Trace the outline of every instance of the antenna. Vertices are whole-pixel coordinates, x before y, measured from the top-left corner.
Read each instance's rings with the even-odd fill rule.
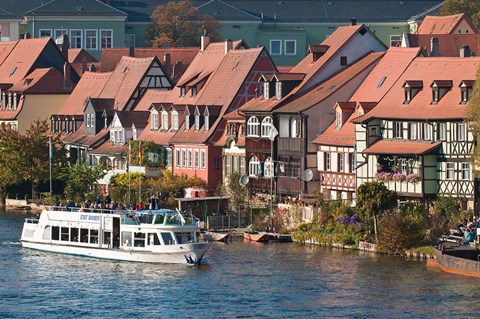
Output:
[[[244,186],[248,184],[249,180],[249,177],[246,175],[242,175],[244,176],[241,176],[240,180],[240,184],[244,185]]]
[[[306,169],[302,174],[302,179],[305,181],[311,181],[313,177],[313,173],[311,169]]]

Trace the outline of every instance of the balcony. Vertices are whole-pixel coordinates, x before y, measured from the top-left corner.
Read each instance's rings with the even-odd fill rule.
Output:
[[[297,153],[298,152],[304,153],[304,139],[300,138],[278,138],[277,143],[277,148],[279,152],[282,151],[286,151],[293,152]]]
[[[330,189],[342,190],[351,191],[355,191],[356,187],[355,174],[351,173],[336,172],[323,171],[321,174],[321,185]]]
[[[278,188],[277,193],[286,194],[299,194],[302,192],[303,188],[302,182],[299,178],[285,177],[278,177]]]

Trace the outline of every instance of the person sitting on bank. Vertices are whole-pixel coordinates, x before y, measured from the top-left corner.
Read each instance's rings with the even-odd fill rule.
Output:
[[[471,228],[466,231],[465,238],[462,242],[462,244],[467,245],[471,242],[473,242],[475,238],[475,233],[474,229]]]

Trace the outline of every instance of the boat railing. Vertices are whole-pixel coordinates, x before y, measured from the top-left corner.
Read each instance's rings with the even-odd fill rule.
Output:
[[[26,218],[25,219],[25,223],[38,224],[39,222],[40,221],[36,218],[30,217]]]
[[[111,214],[115,213],[116,214],[128,214],[137,212],[134,210],[123,209],[101,208],[92,208],[78,207],[56,206],[46,206],[44,207],[48,210],[55,211],[67,211],[71,212],[90,213],[94,213]]]

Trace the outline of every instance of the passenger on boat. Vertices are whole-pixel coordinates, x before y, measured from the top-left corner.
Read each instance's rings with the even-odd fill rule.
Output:
[[[137,210],[143,210],[144,209],[144,205],[142,201],[140,201],[138,205]]]
[[[75,205],[72,199],[69,199],[67,202],[66,206],[64,207],[69,211],[73,211],[75,207]]]
[[[465,238],[462,242],[462,244],[467,245],[471,242],[473,242],[475,238],[475,233],[473,228],[466,230]]]

